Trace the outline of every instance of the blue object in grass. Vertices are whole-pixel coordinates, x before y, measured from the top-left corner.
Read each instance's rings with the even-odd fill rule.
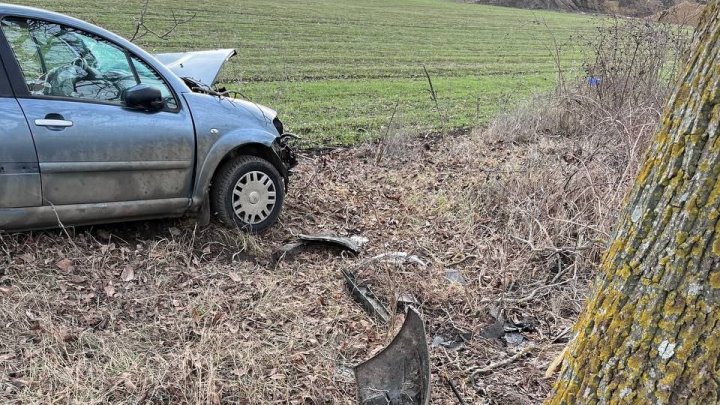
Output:
[[[602,82],[602,77],[590,76],[587,78],[587,82],[590,87],[598,87]]]

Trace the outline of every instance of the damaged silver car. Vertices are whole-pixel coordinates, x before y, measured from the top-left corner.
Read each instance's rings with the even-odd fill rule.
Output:
[[[293,135],[286,133],[274,110],[254,103],[229,97],[227,93],[212,87],[222,66],[236,52],[232,49],[151,55],[125,39],[89,23],[63,15],[29,7],[0,5],[0,186],[0,232],[198,214],[206,223],[211,213],[224,224],[256,232],[265,230],[276,222],[281,211],[291,170],[297,161],[287,142]]]

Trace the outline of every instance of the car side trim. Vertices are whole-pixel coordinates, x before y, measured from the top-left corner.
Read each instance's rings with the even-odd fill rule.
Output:
[[[178,170],[190,168],[193,164],[193,161],[129,161],[127,162],[54,162],[40,163],[40,171],[45,174],[60,173],[93,172],[139,171],[152,170]]]
[[[63,224],[84,225],[166,217],[181,216],[186,210],[189,202],[188,198],[177,198],[158,200],[131,201],[108,203],[84,204],[0,209],[0,231],[23,231],[39,229],[57,228]],[[28,224],[32,224],[29,228]]]
[[[18,163],[14,162],[10,163],[6,163],[0,162],[0,175],[21,174],[39,174],[39,166],[37,162],[22,162]]]

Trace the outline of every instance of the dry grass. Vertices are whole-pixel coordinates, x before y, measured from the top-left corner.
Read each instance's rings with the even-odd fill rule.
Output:
[[[60,231],[0,235],[0,403],[125,403],[354,404],[355,386],[349,369],[387,344],[403,321],[399,314],[390,325],[376,325],[347,294],[339,269],[352,267],[389,305],[403,292],[417,297],[426,321],[429,343],[435,335],[456,336],[461,332],[473,333],[461,349],[431,348],[433,404],[457,404],[444,376],[454,382],[468,403],[519,404],[540,402],[552,383],[542,377],[546,367],[568,339],[567,330],[577,316],[624,190],[632,177],[640,141],[609,142],[591,137],[558,136],[556,131],[542,131],[542,121],[530,132],[513,123],[520,115],[502,117],[490,130],[440,139],[417,139],[393,130],[388,142],[303,156],[279,225],[262,237],[247,236],[216,227],[196,229],[191,221],[161,221],[77,229],[67,237]],[[272,265],[270,252],[297,234],[315,232],[362,235],[370,239],[360,257],[347,256],[331,250],[315,249]],[[517,347],[480,336],[497,318],[533,320],[537,331],[523,333],[526,341]],[[429,267],[363,262],[371,256],[399,250],[424,257]],[[470,370],[511,356],[529,343],[535,346],[526,357],[472,380]],[[459,269],[468,284],[453,284],[444,277],[446,269]]]
[[[652,21],[697,27],[700,21],[701,16],[705,6],[704,4],[682,1],[666,10],[661,11],[649,17]]]

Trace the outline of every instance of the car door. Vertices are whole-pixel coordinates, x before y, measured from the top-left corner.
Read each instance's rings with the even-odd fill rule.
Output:
[[[36,152],[30,131],[19,104],[13,95],[7,76],[1,62],[0,65],[0,209],[33,207],[41,205],[41,184]]]
[[[44,205],[62,205],[190,198],[194,156],[194,130],[189,111],[160,75],[148,65],[121,47],[94,34],[51,22],[19,17],[4,17],[1,23],[2,31],[17,63],[14,82],[20,83],[14,89],[33,136],[40,170]],[[159,87],[165,101],[165,109],[154,112],[124,108],[122,101],[123,91],[140,83]],[[8,68],[8,73],[12,79],[13,69]]]

